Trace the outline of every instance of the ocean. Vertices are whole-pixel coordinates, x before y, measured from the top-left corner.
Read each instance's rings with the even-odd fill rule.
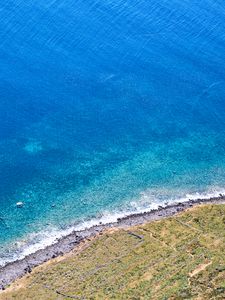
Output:
[[[149,210],[171,202],[218,195],[225,190],[225,0],[88,0],[2,0],[0,9],[0,265],[21,257],[46,245],[75,228],[83,228],[102,221],[107,222],[126,214]],[[21,201],[25,204],[20,208],[15,205]]]

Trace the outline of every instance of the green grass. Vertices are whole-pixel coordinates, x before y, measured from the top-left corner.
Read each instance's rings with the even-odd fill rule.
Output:
[[[225,205],[208,205],[194,208],[174,217],[131,228],[127,230],[119,230],[112,233],[107,232],[91,241],[85,249],[68,257],[61,261],[45,265],[37,269],[25,278],[12,285],[12,288],[0,295],[0,299],[16,299],[20,300],[61,299],[145,299],[163,300],[170,299],[225,299]],[[130,233],[134,233],[142,238],[136,237]],[[14,288],[21,282],[21,287]]]

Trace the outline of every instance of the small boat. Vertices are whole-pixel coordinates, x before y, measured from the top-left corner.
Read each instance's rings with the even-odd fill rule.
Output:
[[[24,203],[22,202],[18,202],[17,201],[16,206],[20,208],[21,207],[23,207]]]

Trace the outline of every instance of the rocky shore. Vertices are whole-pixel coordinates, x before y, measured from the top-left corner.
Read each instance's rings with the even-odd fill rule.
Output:
[[[9,263],[0,269],[0,289],[5,289],[5,287],[17,279],[32,271],[33,268],[53,258],[66,254],[75,248],[85,239],[93,237],[106,230],[112,228],[123,228],[146,223],[152,221],[172,216],[177,213],[185,210],[193,206],[201,204],[220,204],[225,203],[225,195],[221,195],[218,197],[207,199],[199,199],[176,203],[168,205],[165,207],[159,207],[158,209],[143,213],[130,215],[123,218],[118,219],[117,222],[105,224],[104,225],[100,224],[81,231],[75,231],[68,235],[60,239],[55,243],[47,247],[25,257],[26,258]]]

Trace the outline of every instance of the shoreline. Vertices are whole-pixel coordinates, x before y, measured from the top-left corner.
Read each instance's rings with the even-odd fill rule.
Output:
[[[100,233],[111,228],[125,228],[150,222],[173,216],[174,215],[194,206],[204,204],[221,204],[225,203],[225,195],[221,194],[219,197],[215,197],[204,199],[189,200],[184,202],[178,202],[173,204],[169,204],[164,207],[160,206],[156,209],[146,212],[133,214],[117,219],[117,221],[105,224],[99,224],[83,230],[73,232],[57,240],[57,242],[53,244],[28,255],[22,259],[16,260],[7,264],[3,267],[0,268],[0,290],[4,290],[6,286],[12,283],[17,279],[22,277],[26,274],[31,272],[33,268],[38,266],[54,258],[65,255],[79,246],[82,241],[96,236]]]

